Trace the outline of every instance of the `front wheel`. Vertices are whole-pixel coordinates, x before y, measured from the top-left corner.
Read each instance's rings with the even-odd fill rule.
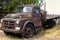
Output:
[[[29,38],[33,36],[35,31],[33,25],[29,24],[27,24],[25,28],[24,33],[22,35],[27,38]]]

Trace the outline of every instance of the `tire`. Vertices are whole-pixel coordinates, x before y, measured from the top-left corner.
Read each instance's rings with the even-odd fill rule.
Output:
[[[25,28],[24,33],[22,35],[23,37],[28,38],[32,37],[34,34],[35,30],[33,26],[34,25],[28,24],[27,24]]]
[[[11,35],[11,33],[7,32],[4,31],[5,34],[7,35]]]
[[[48,28],[46,29],[53,28],[56,24],[57,23],[53,20],[49,20],[45,23],[47,24],[44,24],[44,28]]]

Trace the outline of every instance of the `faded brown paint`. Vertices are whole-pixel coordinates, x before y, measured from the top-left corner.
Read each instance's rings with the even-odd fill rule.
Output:
[[[0,29],[4,31],[7,31],[7,32],[13,32],[13,33],[22,33],[24,31],[24,29],[27,23],[33,23],[35,28],[42,26],[42,23],[44,22],[45,19],[46,19],[46,12],[42,10],[41,10],[39,6],[35,6],[33,5],[32,7],[31,5],[27,5],[27,6],[31,6],[33,9],[32,9],[32,13],[28,14],[27,13],[16,13],[17,16],[23,16],[21,18],[18,18],[19,19],[19,24],[16,24],[17,19],[15,20],[8,17],[6,17],[3,19],[3,23],[2,24],[3,24],[2,27]],[[36,8],[38,8],[39,9],[39,13],[38,14],[35,14],[33,10]],[[15,30],[15,27],[19,26],[18,27],[21,27],[21,30],[19,30],[17,31],[17,30]],[[8,26],[11,26],[10,24],[13,23],[12,27],[10,28]],[[6,23],[4,24],[4,20]],[[10,13],[9,15],[11,15]],[[7,26],[7,25],[9,25]],[[5,27],[6,26],[6,27]]]

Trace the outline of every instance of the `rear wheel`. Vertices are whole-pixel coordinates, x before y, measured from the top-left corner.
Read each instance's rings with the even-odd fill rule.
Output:
[[[56,24],[57,23],[53,20],[49,20],[44,24],[44,28],[51,28],[55,26]]]
[[[32,26],[34,25],[28,24],[27,24],[25,28],[24,33],[21,35],[27,38],[29,38],[33,36],[35,31],[34,27]]]

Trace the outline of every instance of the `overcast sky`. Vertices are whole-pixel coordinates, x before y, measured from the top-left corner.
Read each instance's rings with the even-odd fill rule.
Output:
[[[60,0],[45,0],[46,2],[46,9],[49,14],[55,14],[60,15]]]

